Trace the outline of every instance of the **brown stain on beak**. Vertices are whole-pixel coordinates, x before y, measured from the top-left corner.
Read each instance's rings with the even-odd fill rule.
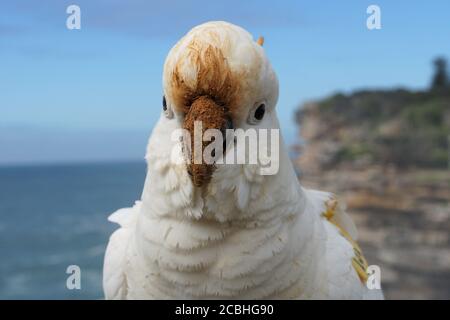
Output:
[[[202,140],[201,145],[202,162],[200,164],[194,163],[194,146],[195,142],[194,137],[194,128],[195,122],[202,122],[202,138],[205,131],[209,129],[216,129],[221,130],[223,136],[221,137],[225,138],[225,130],[230,127],[231,120],[228,111],[225,107],[218,104],[208,96],[201,96],[194,100],[194,101],[185,115],[183,123],[183,128],[189,131],[191,146],[184,146],[189,148],[187,169],[192,181],[195,186],[200,187],[209,182],[215,169],[215,164],[208,164],[203,161],[203,153],[205,148],[212,142]]]

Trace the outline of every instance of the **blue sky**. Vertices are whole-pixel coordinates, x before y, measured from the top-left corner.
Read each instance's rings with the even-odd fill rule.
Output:
[[[160,113],[162,92],[161,83],[162,66],[167,53],[180,37],[195,25],[211,20],[225,20],[243,26],[256,37],[263,35],[266,40],[264,47],[281,81],[278,111],[284,134],[288,142],[294,142],[297,132],[293,117],[294,110],[303,102],[320,98],[338,91],[350,92],[362,88],[381,88],[404,87],[423,90],[428,85],[432,71],[431,61],[437,54],[450,58],[450,1],[444,1],[234,1],[91,1],[49,1],[0,1],[0,164],[72,161],[130,160],[143,158],[147,138]],[[369,31],[366,27],[366,9],[372,3],[381,7],[382,29]],[[81,30],[67,30],[66,25],[66,9],[71,3],[81,6]]]

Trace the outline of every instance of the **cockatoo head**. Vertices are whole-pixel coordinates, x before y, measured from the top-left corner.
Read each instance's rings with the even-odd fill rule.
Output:
[[[179,127],[187,130],[192,138],[190,143],[194,144],[194,124],[201,121],[203,132],[208,129],[217,129],[225,134],[226,129],[267,129],[278,128],[278,122],[275,112],[275,107],[278,97],[278,80],[264,52],[261,38],[255,41],[247,31],[235,25],[224,22],[208,22],[194,28],[183,37],[170,51],[165,62],[163,74],[163,82],[164,94],[163,102],[164,116],[178,122]],[[209,182],[216,168],[216,164],[196,164],[192,162],[187,164],[187,169],[194,184],[199,187]],[[229,140],[222,150],[226,152]],[[206,147],[208,143],[202,143],[202,150]]]

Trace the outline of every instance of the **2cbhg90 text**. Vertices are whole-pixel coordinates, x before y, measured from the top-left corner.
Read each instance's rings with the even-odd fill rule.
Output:
[[[245,314],[252,315],[257,315],[259,314],[264,315],[264,314],[268,315],[272,315],[274,311],[273,310],[273,305],[250,305],[252,304],[244,305],[239,305],[231,304],[229,305],[220,305],[219,308],[219,314],[224,315],[247,315]]]

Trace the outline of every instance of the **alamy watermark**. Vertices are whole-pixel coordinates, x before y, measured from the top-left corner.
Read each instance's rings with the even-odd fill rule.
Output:
[[[66,10],[66,13],[70,15],[66,18],[66,25],[67,29],[72,30],[80,30],[81,28],[81,10],[79,6],[77,5],[69,5]]]
[[[181,164],[189,162],[196,164],[248,164],[259,165],[261,175],[275,175],[279,169],[280,141],[280,136],[279,129],[262,129],[248,128],[247,130],[241,129],[227,129],[224,131],[217,129],[208,129],[203,132],[203,125],[201,121],[194,121],[193,142],[191,136],[191,132],[186,129],[177,129],[172,132],[171,140],[179,143],[174,145],[171,155],[171,161],[175,164]],[[205,142],[208,143],[205,148]]]
[[[69,290],[80,290],[81,288],[81,270],[79,266],[77,265],[69,265],[66,270],[66,274],[69,274],[66,281],[66,288]]]
[[[370,290],[380,290],[381,288],[381,270],[379,266],[377,265],[369,265],[366,271],[368,275],[368,278],[366,282],[366,287]]]
[[[381,23],[381,10],[379,6],[374,4],[369,6],[368,6],[366,10],[366,13],[370,15],[367,19],[366,21],[366,25],[369,30],[378,30],[382,28]]]

